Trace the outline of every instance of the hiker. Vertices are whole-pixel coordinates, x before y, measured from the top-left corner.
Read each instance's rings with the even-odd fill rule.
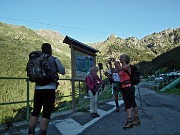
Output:
[[[112,67],[111,60],[109,63],[110,67],[111,68],[103,74],[108,77],[110,84],[112,87],[112,94],[114,95],[114,99],[116,107],[116,110],[114,111],[119,112],[120,110],[118,101],[118,97],[120,93],[120,89],[119,86],[120,78],[118,72],[114,72],[113,71],[114,69],[111,69]],[[115,70],[117,66],[117,64],[121,64],[117,61],[115,62],[114,62]],[[112,71],[113,72],[113,76],[112,73]]]
[[[97,74],[98,70],[99,70],[97,66],[93,66],[90,68],[90,72],[87,76],[86,79],[86,83],[88,90],[88,94],[90,98],[90,109],[91,117],[93,118],[100,117],[100,116],[97,112],[97,108],[98,92],[98,84],[96,83],[101,83],[99,84],[103,85],[103,81],[101,80]]]
[[[119,56],[120,64],[122,65],[117,64],[117,68],[119,72],[120,80],[120,85],[121,92],[125,106],[127,114],[127,121],[124,126],[123,128],[125,129],[131,127],[133,127],[133,125],[140,125],[140,121],[139,118],[137,105],[135,101],[135,88],[133,84],[131,83],[130,78],[130,77],[127,72],[129,72],[130,75],[131,73],[130,62],[130,58],[127,54],[123,54]],[[131,107],[133,108],[134,116],[134,117],[132,120]]]
[[[50,82],[49,84],[45,85],[38,85],[36,82],[35,85],[34,100],[33,107],[33,111],[30,118],[28,134],[30,135],[34,135],[35,133],[35,128],[38,122],[38,118],[42,107],[43,107],[42,117],[40,121],[40,135],[46,135],[47,130],[51,114],[54,108],[55,96],[55,90],[57,89],[58,83],[59,82]],[[43,43],[41,48],[43,53],[48,56],[47,60],[49,65],[50,65],[51,72],[54,74],[59,74],[57,73],[64,75],[65,73],[65,69],[61,63],[61,61],[57,58],[53,56],[52,55],[52,49],[50,44],[48,43]]]

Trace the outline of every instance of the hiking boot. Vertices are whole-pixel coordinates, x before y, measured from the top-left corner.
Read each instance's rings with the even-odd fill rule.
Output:
[[[115,108],[117,109],[114,111],[119,112],[120,111],[119,106]]]
[[[96,117],[100,117],[101,116],[97,113],[95,113]]]
[[[91,113],[91,117],[94,118],[96,118],[97,117],[95,113]]]
[[[94,118],[99,117],[101,116],[97,113],[91,113],[91,117]]]
[[[132,128],[133,127],[133,123],[132,118],[128,118],[127,121],[124,126],[123,129]]]
[[[133,121],[133,125],[138,126],[141,124],[140,119],[139,121],[139,117],[134,117]]]

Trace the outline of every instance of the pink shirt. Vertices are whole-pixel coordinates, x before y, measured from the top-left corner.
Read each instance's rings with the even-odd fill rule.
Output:
[[[95,89],[94,88],[96,85],[98,81],[100,83],[103,84],[103,81],[99,78],[97,74],[88,74],[87,78],[86,79],[86,83],[88,87],[89,90]]]

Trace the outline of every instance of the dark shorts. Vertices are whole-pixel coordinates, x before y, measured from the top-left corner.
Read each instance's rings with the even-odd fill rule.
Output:
[[[54,108],[55,96],[55,90],[45,89],[41,89],[43,90],[35,90],[34,97],[34,104],[33,111],[31,116],[35,116],[38,117],[43,106],[43,108],[42,118],[44,118],[50,119],[51,114]]]
[[[126,109],[130,109],[131,107],[135,108],[137,105],[135,101],[135,87],[134,86],[130,86],[130,87],[123,88],[122,87],[121,92],[125,106]]]
[[[113,94],[117,96],[118,96],[119,93],[120,95],[120,91],[119,82],[115,82],[111,85],[113,85],[112,90],[113,88]]]

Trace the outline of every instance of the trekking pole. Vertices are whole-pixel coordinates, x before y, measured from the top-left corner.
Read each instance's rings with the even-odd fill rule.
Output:
[[[138,90],[139,99],[140,103],[141,109],[143,112],[142,101],[141,96],[139,88],[139,86],[137,84]]]

